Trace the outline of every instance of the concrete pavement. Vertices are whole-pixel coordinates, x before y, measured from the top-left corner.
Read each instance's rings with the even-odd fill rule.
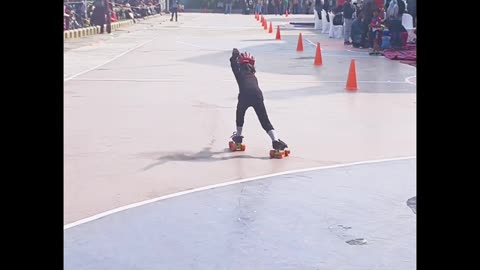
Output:
[[[416,69],[381,57],[371,57],[362,52],[343,47],[343,40],[333,40],[305,29],[301,30],[290,27],[284,17],[266,16],[275,25],[282,25],[282,41],[274,41],[274,34],[267,34],[251,16],[214,14],[194,14],[182,13],[178,23],[166,21],[164,17],[155,18],[133,26],[108,38],[95,36],[82,38],[82,44],[73,45],[67,39],[65,54],[64,129],[65,149],[64,224],[70,223],[118,207],[172,193],[243,178],[297,169],[367,160],[416,155],[416,87],[412,82]],[[229,137],[235,128],[235,110],[238,88],[229,67],[228,59],[233,46],[251,52],[257,59],[257,74],[270,118],[280,137],[288,143],[293,155],[283,160],[269,160],[268,155],[271,144],[252,110],[247,111],[244,133],[247,152],[231,153],[226,150]],[[312,43],[321,42],[323,54],[323,67],[313,67],[314,46],[304,41],[305,52],[301,53],[295,51],[299,31]],[[350,94],[344,90],[349,64],[352,58],[356,59],[359,91]]]

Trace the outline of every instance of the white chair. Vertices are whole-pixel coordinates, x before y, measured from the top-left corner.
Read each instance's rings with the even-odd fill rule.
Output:
[[[333,29],[333,38],[338,39],[342,39],[344,36],[344,26],[342,25],[332,25]]]
[[[324,9],[321,10],[322,18],[322,33],[327,34],[325,33],[329,33],[329,30],[331,26],[332,18],[330,15],[329,19],[330,17],[330,22],[328,22],[326,18],[327,14]]]
[[[339,39],[343,38],[344,34],[344,26],[342,25],[333,25],[333,22],[334,14],[330,13],[330,19],[331,23],[329,31],[329,37],[332,38]]]
[[[415,32],[414,34],[413,18],[410,14],[406,13],[405,12],[402,16],[402,23],[403,27],[407,30],[408,34],[407,44],[415,41],[416,37]]]

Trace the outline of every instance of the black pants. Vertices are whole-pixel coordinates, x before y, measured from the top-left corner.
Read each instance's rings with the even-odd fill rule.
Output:
[[[391,42],[390,43],[392,47],[400,47],[402,46],[401,41],[400,34],[402,30],[402,27],[401,20],[390,20],[388,23],[391,38]]]
[[[243,127],[245,114],[247,109],[251,106],[253,107],[258,118],[264,130],[267,132],[273,129],[273,127],[268,117],[264,103],[262,99],[239,99],[237,104],[236,117],[236,125],[239,127]]]
[[[178,17],[178,8],[172,8],[171,12],[172,12],[171,22],[172,20],[173,22],[173,18],[175,14],[175,21],[177,21]]]
[[[104,31],[104,26],[106,22],[106,9],[102,7],[97,7],[99,8],[95,8],[92,15],[93,19],[93,25],[98,26],[96,25],[100,26],[100,31],[103,35]]]
[[[299,4],[293,4],[293,14],[298,14],[299,12]]]

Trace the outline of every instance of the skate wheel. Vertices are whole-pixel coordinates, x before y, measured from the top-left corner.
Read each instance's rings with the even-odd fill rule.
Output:
[[[241,147],[241,151],[245,151],[246,147],[246,146],[242,144]]]
[[[270,150],[269,154],[270,156],[270,158],[274,158],[275,154],[274,152],[276,152],[274,150]]]
[[[229,144],[229,148],[232,152],[235,151],[236,151],[236,146],[234,142],[232,141],[230,141]]]
[[[289,150],[285,150],[284,153],[285,157],[289,156],[290,152]]]

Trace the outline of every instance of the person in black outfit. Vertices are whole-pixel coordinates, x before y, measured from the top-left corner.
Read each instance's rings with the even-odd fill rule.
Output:
[[[172,1],[171,12],[172,15],[170,21],[173,21],[174,16],[175,16],[175,20],[177,23],[178,19],[178,14],[179,2],[178,0],[174,0]]]
[[[262,92],[258,85],[258,81],[255,75],[255,60],[253,56],[245,52],[241,54],[240,53],[237,48],[234,48],[230,60],[231,68],[239,87],[239,92],[236,113],[236,132],[233,133],[232,140],[236,143],[242,143],[243,138],[242,131],[244,123],[244,119],[246,111],[249,107],[253,107],[263,128],[271,138],[273,150],[283,150],[288,147],[286,143],[278,139],[275,131],[268,117],[266,109],[264,104],[264,100]]]
[[[326,14],[326,18],[327,22],[330,22],[329,13],[330,9],[330,5],[329,0],[325,0],[323,4],[323,10],[325,10]]]
[[[318,19],[321,20],[322,20],[321,11],[323,8],[323,4],[322,0],[316,0],[315,3],[315,9],[318,15]]]
[[[363,13],[360,13],[357,18],[353,21],[351,30],[351,34],[352,44],[354,48],[361,48],[365,47],[366,34],[364,34],[368,32],[368,23],[365,21]]]
[[[346,1],[343,6],[343,10],[344,26],[344,43],[345,45],[349,45],[351,44],[350,40],[351,34],[351,29],[353,21],[353,15],[355,11],[355,9],[353,5],[350,0],[346,0]]]

